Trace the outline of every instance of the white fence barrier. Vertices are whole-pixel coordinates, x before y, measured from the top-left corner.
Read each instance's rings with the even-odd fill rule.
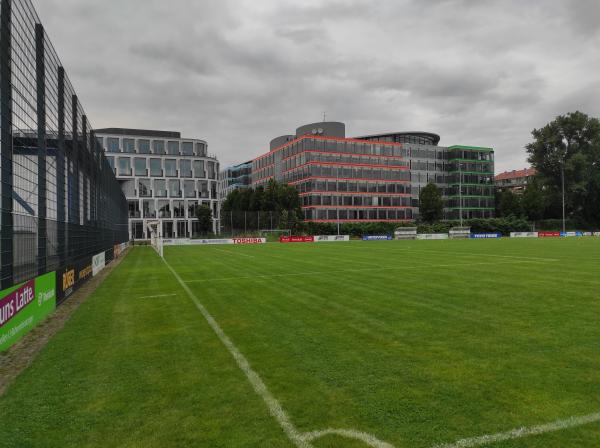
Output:
[[[350,236],[348,235],[324,235],[320,236],[315,236],[314,239],[315,242],[345,242],[350,241]]]
[[[538,232],[511,232],[510,235],[511,238],[538,238]]]
[[[418,240],[445,240],[449,239],[449,235],[447,234],[418,234],[417,237]]]

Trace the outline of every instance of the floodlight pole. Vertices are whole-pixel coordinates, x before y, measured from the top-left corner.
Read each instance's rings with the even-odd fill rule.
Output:
[[[459,169],[459,203],[460,223],[460,227],[463,227],[463,213],[462,192],[462,169],[461,162],[459,159],[458,163]]]
[[[562,197],[562,221],[563,233],[566,233],[566,222],[565,189],[565,168],[566,158],[568,153],[569,147],[569,140],[565,137],[563,137],[563,143],[565,146],[565,151],[562,158],[561,163],[561,175]]]

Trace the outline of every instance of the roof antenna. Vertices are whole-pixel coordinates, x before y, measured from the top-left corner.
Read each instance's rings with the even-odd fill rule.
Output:
[[[323,112],[323,122],[326,122],[327,115],[326,112]]]

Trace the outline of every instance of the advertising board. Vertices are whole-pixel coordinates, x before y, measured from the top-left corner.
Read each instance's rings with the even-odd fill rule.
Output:
[[[418,234],[417,237],[418,240],[445,240],[449,239],[449,235],[447,234]]]
[[[59,303],[70,296],[74,292],[84,283],[93,276],[92,256],[73,264],[69,265],[56,272],[57,292],[57,299]]]
[[[556,238],[561,236],[561,232],[557,231],[540,231],[542,232],[538,232],[538,237],[543,238]]]
[[[583,236],[583,232],[579,231],[571,231],[567,232],[561,232],[560,235],[562,237],[581,237]]]
[[[320,236],[315,236],[314,239],[315,242],[345,242],[350,241],[350,236],[348,235],[324,235]]]
[[[281,236],[280,239],[280,243],[313,243],[315,240],[314,236]]]
[[[364,240],[362,241],[386,241],[393,240],[393,237],[390,235],[364,235],[362,239]]]
[[[93,257],[92,258],[92,275],[95,276],[100,272],[103,270],[106,265],[106,259],[105,252],[101,252],[103,253],[98,254]]]
[[[223,245],[234,244],[232,239],[191,239],[193,240],[189,240],[188,244],[193,245]]]
[[[233,240],[233,244],[239,245],[258,244],[266,244],[267,241],[266,238],[234,238]]]
[[[502,238],[502,234],[500,233],[474,233],[470,234],[470,239],[495,239]]]
[[[56,273],[52,272],[0,292],[0,352],[9,348],[26,334],[41,321],[54,311],[56,307]]]
[[[511,232],[510,235],[511,238],[538,238],[538,232]]]

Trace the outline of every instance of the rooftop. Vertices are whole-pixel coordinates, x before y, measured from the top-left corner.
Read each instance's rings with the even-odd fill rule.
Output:
[[[498,181],[505,180],[509,180],[523,178],[535,176],[537,172],[534,168],[524,168],[526,169],[519,170],[507,171],[495,176],[495,180]]]
[[[106,134],[128,136],[145,137],[168,138],[181,139],[181,133],[173,131],[145,130],[139,129],[117,128],[105,128],[103,129],[95,129],[95,134]]]

